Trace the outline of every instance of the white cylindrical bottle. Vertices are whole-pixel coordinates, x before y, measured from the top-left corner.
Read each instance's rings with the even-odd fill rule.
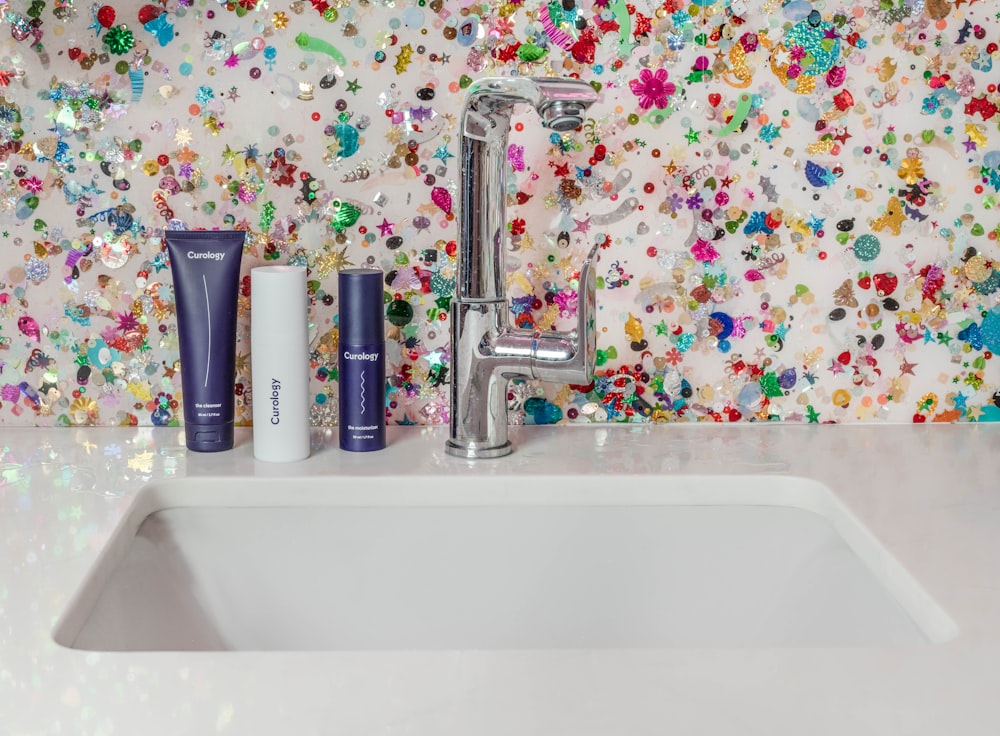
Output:
[[[273,462],[288,462],[302,460],[310,455],[309,351],[308,344],[308,298],[305,268],[288,266],[264,266],[251,269],[251,338],[253,445],[255,459]]]

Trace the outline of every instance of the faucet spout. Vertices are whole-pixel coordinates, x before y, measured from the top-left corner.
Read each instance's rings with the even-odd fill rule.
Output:
[[[586,110],[598,97],[591,85],[571,78],[485,78],[472,86],[462,112],[461,173],[457,283],[451,314],[452,336],[451,430],[446,452],[464,458],[500,457],[512,451],[507,436],[507,383],[510,378],[523,377],[565,383],[587,384],[592,380],[596,350],[595,307],[596,276],[592,270],[597,247],[593,248],[580,270],[576,329],[567,332],[527,331],[510,327],[506,290],[506,157],[511,115],[516,104],[532,104],[546,126],[555,131],[573,130],[582,124]]]

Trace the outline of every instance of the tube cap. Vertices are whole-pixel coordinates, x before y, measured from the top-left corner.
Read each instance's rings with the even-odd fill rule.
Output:
[[[381,270],[369,269],[344,269],[339,272],[338,282],[339,298],[339,339],[341,344],[350,345],[369,345],[381,343],[384,339],[384,275]]]
[[[218,424],[185,424],[185,438],[187,449],[198,452],[209,452],[224,451],[232,449],[234,445],[234,422]]]

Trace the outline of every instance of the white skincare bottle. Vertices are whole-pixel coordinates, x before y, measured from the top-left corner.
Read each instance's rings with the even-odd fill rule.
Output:
[[[308,336],[308,299],[305,268],[289,266],[264,266],[251,269],[251,360],[253,439],[254,457],[259,460],[274,462],[291,462],[305,459],[310,453],[309,359]]]

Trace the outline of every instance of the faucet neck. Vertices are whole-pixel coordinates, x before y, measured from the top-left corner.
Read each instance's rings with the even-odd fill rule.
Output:
[[[456,291],[457,301],[470,303],[500,301],[506,299],[506,230],[507,150],[511,115],[516,104],[525,103],[534,106],[547,128],[557,131],[571,130],[581,123],[585,109],[596,100],[596,91],[588,84],[577,79],[521,77],[483,79],[472,85],[462,111],[461,132],[460,174],[462,183],[459,205],[458,273]]]
[[[506,151],[507,135],[503,134],[478,137],[463,134],[460,149],[461,180],[465,185],[462,189],[459,203],[458,276],[456,294],[458,301],[471,302],[502,300],[506,298],[506,263],[504,254],[506,241]]]

